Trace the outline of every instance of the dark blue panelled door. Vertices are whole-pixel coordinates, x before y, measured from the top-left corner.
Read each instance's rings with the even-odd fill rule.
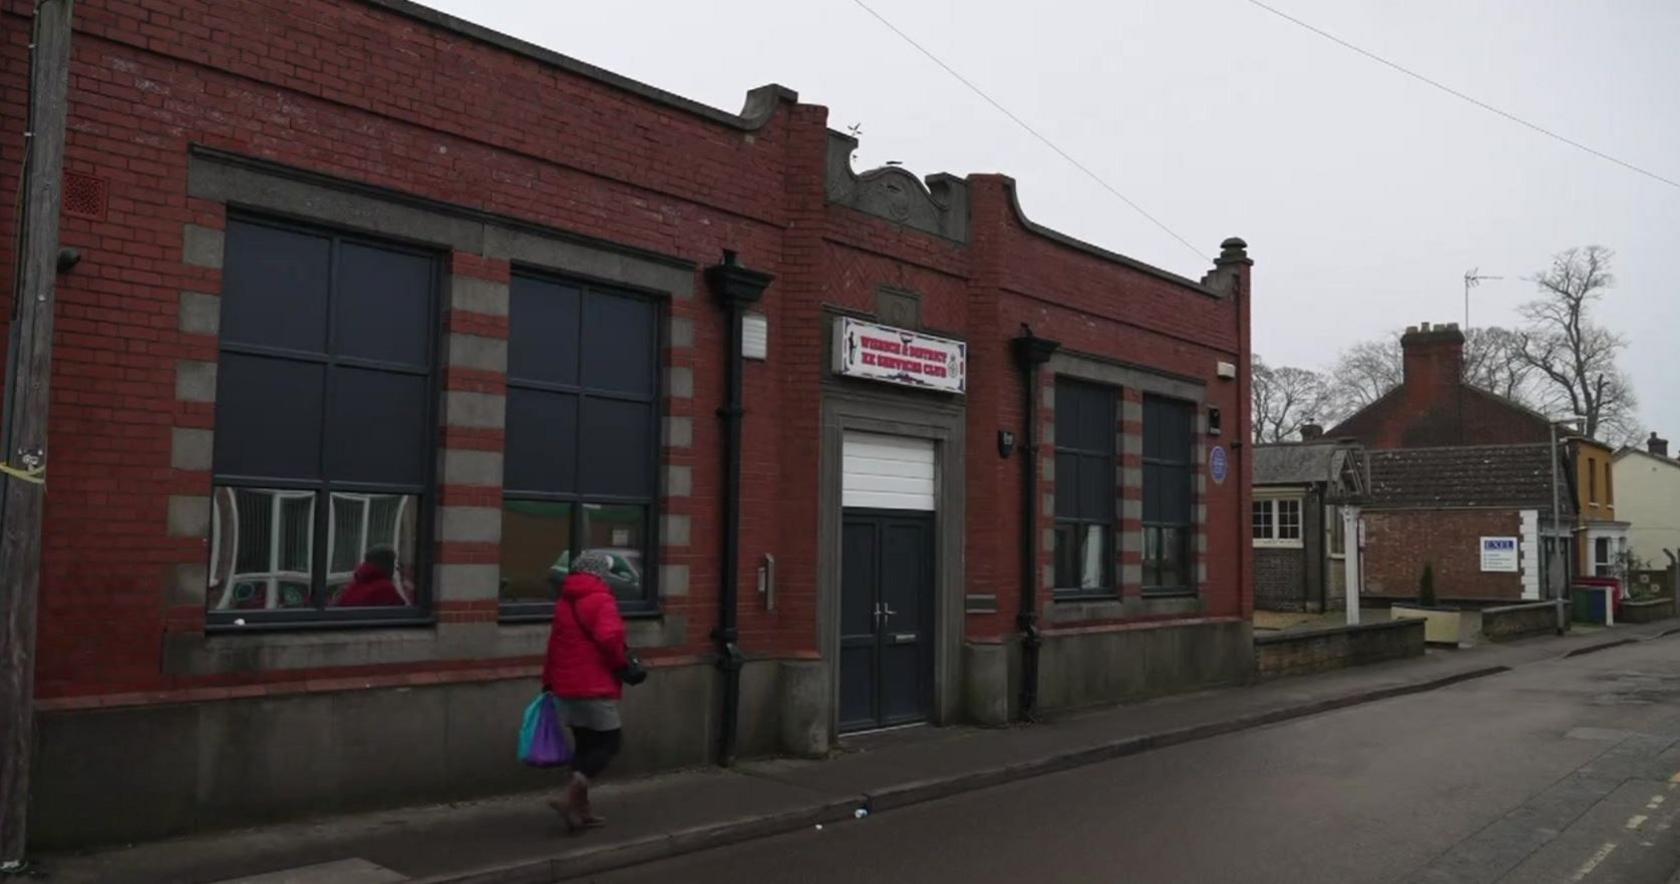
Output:
[[[847,509],[843,513],[840,678],[840,728],[851,731],[917,722],[927,718],[932,696],[934,569],[933,514],[910,511]]]

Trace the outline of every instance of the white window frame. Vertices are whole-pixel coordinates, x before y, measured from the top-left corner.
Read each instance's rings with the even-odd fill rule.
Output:
[[[1270,537],[1253,537],[1251,528],[1252,543],[1255,548],[1274,548],[1297,549],[1304,548],[1305,521],[1305,494],[1299,491],[1283,491],[1279,492],[1256,492],[1253,498],[1255,504],[1270,507]],[[1278,537],[1282,526],[1281,517],[1282,509],[1281,502],[1294,501],[1298,517],[1295,523],[1297,536],[1293,538]]]

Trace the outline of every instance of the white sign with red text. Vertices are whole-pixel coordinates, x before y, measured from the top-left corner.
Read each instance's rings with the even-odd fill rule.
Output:
[[[935,337],[908,330],[875,324],[847,317],[839,317],[835,324],[836,335],[834,348],[835,370],[842,376],[862,378],[948,393],[963,394],[966,388],[966,343]]]

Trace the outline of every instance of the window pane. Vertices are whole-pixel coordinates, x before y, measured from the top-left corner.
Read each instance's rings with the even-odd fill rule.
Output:
[[[1341,508],[1337,506],[1326,507],[1326,516],[1329,534],[1329,550],[1331,555],[1343,555],[1345,551],[1345,528],[1343,524]]]
[[[1187,533],[1182,529],[1175,527],[1161,527],[1160,532],[1159,584],[1160,588],[1184,588],[1187,584],[1184,571],[1186,560]]]
[[[1266,540],[1272,538],[1272,500],[1255,500],[1252,504],[1253,522],[1252,535],[1254,539]]]
[[[226,232],[219,336],[222,343],[259,345],[317,353],[325,352],[331,242],[328,237],[230,220]]]
[[[1106,457],[1085,455],[1078,458],[1079,517],[1085,520],[1107,523],[1112,522],[1118,490],[1115,486],[1112,460]]]
[[[1058,450],[1055,456],[1055,515],[1059,517],[1076,518],[1080,516],[1078,491],[1079,481],[1079,454]]]
[[[1146,527],[1144,531],[1143,578],[1144,586],[1161,586],[1162,530],[1158,527]]]
[[[504,485],[508,491],[536,491],[554,493],[570,493],[576,491],[576,443],[578,431],[577,396],[509,387],[508,391],[505,444]]]
[[[1095,524],[1086,524],[1081,535],[1081,566],[1079,588],[1086,590],[1100,589],[1104,584],[1104,568],[1106,526]]]
[[[342,367],[332,370],[332,406],[327,429],[327,477],[334,481],[408,485],[424,485],[433,434],[428,422],[429,383],[424,376],[355,368]]]
[[[508,500],[503,506],[500,558],[501,579],[500,600],[505,603],[553,602],[556,597],[554,578],[562,577],[569,562],[573,504]]]
[[[211,572],[206,603],[211,610],[254,610],[313,607],[311,565],[313,558],[314,492],[261,489],[216,488],[213,512]]]
[[[652,423],[652,404],[588,398],[583,401],[580,444],[581,450],[579,483],[583,493],[637,497],[651,497],[654,490]]]
[[[294,479],[313,479],[321,476],[320,447],[324,369],[322,365],[223,352],[218,370],[219,380],[217,397],[214,472],[224,475]]]
[[[329,604],[339,607],[387,607],[411,605],[416,601],[415,563],[418,498],[413,495],[333,493],[330,518],[328,592]]]
[[[587,551],[600,551],[610,555],[613,563],[607,581],[620,601],[639,601],[645,597],[643,574],[644,563],[643,558],[647,537],[646,528],[647,508],[642,506],[585,504],[581,508],[583,519],[583,548]]]
[[[1175,462],[1189,462],[1193,440],[1192,428],[1194,407],[1191,403],[1147,395],[1144,400],[1144,453],[1145,458]]]
[[[334,354],[423,368],[429,361],[432,325],[431,300],[435,264],[427,257],[347,241],[340,244],[335,292],[332,305]]]
[[[1053,547],[1052,551],[1054,587],[1060,589],[1072,588],[1078,585],[1079,569],[1078,528],[1077,524],[1059,523],[1053,528]]]
[[[509,382],[528,381],[573,386],[578,384],[580,302],[581,294],[578,288],[547,280],[515,275],[510,286],[509,347]]]
[[[1294,499],[1283,499],[1277,501],[1278,511],[1278,538],[1284,540],[1301,540],[1301,501]]]
[[[582,367],[583,384],[586,388],[652,397],[654,389],[654,353],[655,309],[651,302],[638,298],[608,294],[593,290],[586,292],[583,306]]]
[[[1143,520],[1147,522],[1170,522],[1187,523],[1191,521],[1192,511],[1191,499],[1192,495],[1191,476],[1188,467],[1156,463],[1145,463],[1143,470],[1144,486]]]
[[[1082,413],[1084,386],[1065,379],[1057,379],[1055,386],[1054,410],[1055,420],[1054,426],[1055,434],[1054,441],[1057,448],[1070,449],[1077,449],[1081,440]]]

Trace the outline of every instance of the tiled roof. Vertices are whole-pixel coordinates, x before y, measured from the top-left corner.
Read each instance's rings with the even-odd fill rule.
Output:
[[[1259,485],[1322,483],[1333,481],[1339,462],[1338,453],[1341,449],[1335,442],[1321,442],[1268,444],[1254,446],[1254,484]]]
[[[1371,487],[1366,503],[1373,506],[1436,507],[1550,507],[1552,503],[1552,470],[1548,458],[1548,444],[1393,449],[1369,452]],[[1558,499],[1566,509],[1570,508],[1571,495],[1560,466]]]

